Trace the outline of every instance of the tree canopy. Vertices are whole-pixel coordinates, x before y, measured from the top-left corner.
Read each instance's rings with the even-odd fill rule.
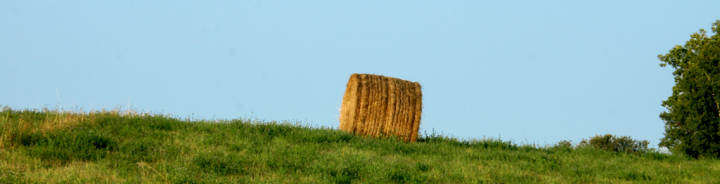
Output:
[[[683,153],[693,157],[720,157],[720,33],[720,19],[711,25],[715,34],[709,37],[702,28],[698,33],[692,34],[690,40],[683,46],[677,45],[666,54],[657,56],[661,62],[660,67],[670,66],[674,68],[675,85],[672,89],[672,95],[661,104],[668,109],[659,116],[665,123],[665,137],[661,139],[660,146],[668,147],[675,153]]]

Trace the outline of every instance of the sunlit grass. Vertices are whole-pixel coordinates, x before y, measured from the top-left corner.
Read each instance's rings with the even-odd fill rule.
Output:
[[[406,143],[393,137],[378,139],[352,135],[335,129],[288,122],[265,121],[254,119],[212,120],[199,120],[132,111],[110,110],[79,112],[46,109],[34,110],[15,110],[5,107],[0,113],[0,183],[221,183],[487,183],[720,183],[720,162],[716,159],[694,159],[650,151],[639,154],[629,154],[605,151],[590,147],[574,147],[566,142],[547,146],[519,144],[494,138],[463,140],[430,132],[420,137],[417,143]]]

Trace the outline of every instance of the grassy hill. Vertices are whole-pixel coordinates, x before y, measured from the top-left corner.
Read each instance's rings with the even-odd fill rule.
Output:
[[[605,151],[589,147],[574,147],[566,145],[545,146],[521,145],[497,139],[459,140],[442,135],[426,134],[416,143],[405,143],[391,138],[379,139],[356,136],[334,129],[295,124],[244,119],[226,120],[193,120],[154,114],[139,114],[132,111],[98,111],[85,113],[63,112],[56,110],[15,110],[5,107],[0,114],[0,183],[138,183],[396,183],[720,183],[720,162],[716,159],[692,159],[680,156],[663,154],[651,151],[643,154],[628,154]]]

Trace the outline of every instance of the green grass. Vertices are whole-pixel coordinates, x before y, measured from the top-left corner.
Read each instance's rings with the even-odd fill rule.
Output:
[[[628,154],[605,151],[589,147],[574,147],[561,144],[546,146],[521,145],[498,139],[461,140],[437,134],[425,134],[415,143],[407,143],[391,138],[378,139],[356,136],[331,128],[245,119],[225,120],[188,120],[165,115],[139,114],[132,111],[99,111],[86,113],[64,112],[57,110],[15,110],[5,107],[0,115],[0,183],[238,183],[716,183],[720,182],[720,162],[716,159],[695,159],[651,151],[640,154]]]

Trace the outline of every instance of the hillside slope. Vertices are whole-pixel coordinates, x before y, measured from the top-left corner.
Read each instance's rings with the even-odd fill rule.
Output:
[[[57,110],[15,110],[5,107],[0,114],[0,183],[55,183],[59,182],[82,183],[268,183],[716,183],[720,182],[720,162],[715,159],[702,159],[698,160],[652,152],[640,155],[616,153],[589,148],[576,148],[559,145],[548,147],[521,145],[497,139],[461,140],[434,134],[425,134],[415,143],[407,143],[391,138],[379,139],[356,136],[334,129],[295,124],[244,119],[226,120],[193,120],[153,114],[139,114],[132,111],[99,111],[86,113],[64,112]]]

